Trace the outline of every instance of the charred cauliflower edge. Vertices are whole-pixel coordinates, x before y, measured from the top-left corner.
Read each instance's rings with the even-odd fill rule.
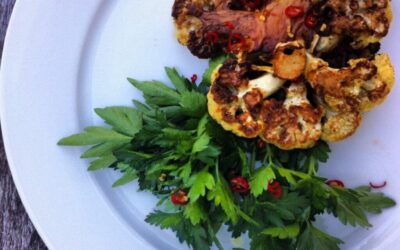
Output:
[[[366,0],[300,0],[260,1],[260,5],[253,9],[242,8],[230,0],[175,0],[173,11],[178,40],[195,55],[201,58],[209,58],[222,53],[236,53],[236,59],[230,58],[213,72],[210,90],[207,96],[209,113],[225,129],[241,137],[252,138],[258,137],[282,149],[310,148],[320,139],[330,142],[342,140],[354,134],[362,121],[362,114],[382,103],[390,92],[394,84],[394,70],[387,54],[374,55],[378,49],[376,45],[388,32],[392,17],[391,0],[370,1]],[[355,53],[350,56],[344,56],[341,64],[333,62],[336,68],[331,67],[329,58],[326,62],[320,57],[330,53],[335,57],[335,51],[346,43]],[[284,14],[284,9],[292,4],[303,7],[305,11],[302,17],[290,18]],[[239,52],[230,50],[231,43],[239,41],[240,48]],[[307,21],[310,17],[317,21],[313,26],[307,25]],[[262,61],[252,59],[252,54],[258,54]]]
[[[307,53],[296,53],[296,49],[301,51],[302,40],[278,45],[272,60],[272,66],[241,65],[239,61],[232,59],[216,68],[212,75],[212,85],[208,94],[208,107],[210,115],[227,130],[232,132],[241,137],[252,138],[259,137],[268,142],[286,150],[311,147],[320,139],[331,142],[345,139],[354,134],[361,123],[363,113],[382,103],[390,92],[394,84],[394,70],[390,62],[389,56],[385,54],[376,55],[373,60],[363,59],[349,60],[349,67],[338,69],[330,68],[326,62]],[[286,75],[282,78],[274,73],[277,68],[280,73],[280,67],[291,68],[293,65],[293,70],[288,72],[297,75],[296,80],[287,80],[293,78]],[[259,78],[249,80],[246,76],[246,70],[266,71]],[[312,87],[317,104],[315,108],[308,99],[306,82]],[[270,97],[281,89],[285,89],[287,95],[283,101]],[[283,48],[292,48],[291,54],[285,56],[279,55]],[[285,88],[288,83],[289,87]]]

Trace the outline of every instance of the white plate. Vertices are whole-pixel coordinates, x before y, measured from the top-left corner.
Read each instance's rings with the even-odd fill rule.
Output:
[[[1,121],[7,154],[15,182],[29,215],[47,245],[52,249],[184,249],[188,247],[179,244],[171,232],[159,230],[143,222],[144,217],[154,207],[155,201],[151,194],[137,193],[135,184],[117,189],[109,188],[118,174],[111,171],[93,174],[86,171],[87,163],[79,158],[82,149],[61,148],[55,145],[61,137],[81,131],[84,126],[101,122],[93,113],[93,108],[109,105],[129,105],[131,99],[141,97],[125,80],[128,75],[140,79],[153,79],[166,80],[163,70],[163,66],[177,66],[181,72],[189,76],[194,73],[200,74],[208,62],[196,59],[174,40],[170,11],[173,0],[61,0],[57,1],[37,0],[32,1],[17,1],[7,37],[2,63],[1,80]],[[357,135],[346,141],[332,146],[333,151],[329,164],[323,167],[321,173],[328,177],[340,178],[350,186],[388,180],[388,185],[383,191],[400,201],[399,160],[398,156],[400,135],[397,130],[400,119],[397,112],[400,105],[400,91],[397,85],[387,102],[366,116],[363,124]],[[344,249],[395,249],[400,242],[400,205],[378,216],[371,218],[374,228],[367,231],[344,228],[328,219],[320,220],[320,226],[345,239]],[[389,37],[385,39],[383,50],[390,51],[396,70],[400,72],[400,54],[397,41],[400,36],[400,21],[396,16]],[[400,2],[393,1],[395,13],[400,13]],[[225,239],[227,245],[230,239]]]

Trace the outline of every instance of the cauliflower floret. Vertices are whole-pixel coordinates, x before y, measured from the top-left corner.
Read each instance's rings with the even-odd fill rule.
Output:
[[[364,112],[368,111],[377,105],[383,102],[393,87],[394,83],[394,70],[390,62],[388,55],[377,55],[374,60],[369,60],[365,58],[361,59],[351,60],[348,62],[349,66],[341,69],[330,68],[327,62],[309,55],[305,75],[305,77],[315,90],[319,98],[334,112],[350,112],[355,111],[360,112]]]
[[[259,117],[262,104],[265,98],[279,90],[285,81],[275,77],[271,74],[267,73],[256,79],[250,81],[245,75],[247,69],[245,65],[241,65],[235,59],[228,59],[225,63],[214,71],[212,77],[212,85],[208,94],[208,109],[210,114],[224,129],[232,132],[241,137],[252,138],[258,137],[265,126]]]
[[[352,47],[358,49],[365,48],[370,44],[379,42],[383,37],[387,35],[392,18],[392,10],[390,0],[328,0],[321,9],[323,10],[327,8],[332,13],[328,19],[329,23],[328,24],[332,29],[332,33],[340,35],[345,35],[353,38]]]
[[[332,142],[343,140],[349,137],[354,134],[360,125],[362,120],[361,114],[357,112],[347,112],[337,113],[328,111],[323,124],[322,130],[322,134],[321,139],[325,141]]]
[[[386,98],[393,88],[395,82],[395,78],[394,69],[387,54],[380,55],[376,55],[373,63],[377,68],[377,72],[373,78],[367,81],[363,82],[361,89],[360,97],[360,108],[362,112],[366,112],[370,110],[378,105],[382,104]]]
[[[349,60],[347,67],[337,69],[330,67],[328,63],[307,53],[303,45],[303,40],[278,44],[266,66],[251,65],[245,54],[236,59],[230,58],[213,72],[212,85],[208,94],[208,107],[210,115],[227,130],[232,132],[241,137],[252,138],[260,137],[264,140],[284,150],[288,150],[311,147],[320,139],[331,142],[342,140],[354,134],[362,122],[362,113],[370,110],[377,105],[383,102],[393,87],[394,83],[394,70],[387,55],[376,55],[374,59],[370,60],[366,58]],[[307,98],[307,81],[312,88],[313,100],[319,103],[315,108]],[[280,95],[271,96],[281,89],[286,89],[286,97],[283,102]],[[249,79],[249,76],[261,73],[263,74],[255,79]]]
[[[321,124],[321,120],[324,113],[323,109],[321,107],[315,108],[310,104],[307,98],[307,91],[304,83],[292,83],[288,89],[286,98],[283,103],[274,99],[268,100],[264,102],[261,114],[265,127],[263,132],[261,135],[263,139],[269,143],[273,144],[282,149],[287,150],[312,147],[320,139],[322,131]]]

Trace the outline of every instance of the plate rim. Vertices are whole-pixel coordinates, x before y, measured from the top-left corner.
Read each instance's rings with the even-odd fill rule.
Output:
[[[7,30],[4,45],[0,74],[0,118],[4,145],[11,174],[21,200],[34,226],[49,249],[86,249],[90,248],[107,249],[114,243],[118,249],[131,249],[132,245],[145,249],[155,249],[139,235],[135,233],[124,224],[117,215],[113,214],[111,207],[100,193],[99,189],[88,172],[79,170],[83,174],[78,174],[83,179],[91,180],[79,186],[86,188],[85,192],[92,191],[89,201],[96,202],[101,205],[97,209],[96,213],[110,215],[91,225],[81,221],[86,227],[75,232],[61,227],[58,232],[54,231],[52,220],[61,219],[65,212],[61,210],[44,217],[42,212],[43,206],[38,206],[38,202],[45,193],[35,194],[35,198],[29,190],[31,183],[27,183],[23,175],[24,170],[29,170],[28,166],[17,163],[18,159],[18,152],[12,144],[15,138],[11,139],[16,130],[11,124],[16,121],[11,111],[15,106],[9,94],[18,90],[13,72],[23,70],[20,64],[16,63],[20,58],[15,59],[14,54],[26,52],[27,47],[21,46],[25,43],[20,38],[30,34],[28,22],[32,25],[40,22],[48,13],[54,16],[56,12],[66,14],[65,8],[69,8],[69,22],[78,15],[83,13],[90,14],[85,19],[81,26],[87,26],[89,31],[92,21],[96,16],[100,8],[109,1],[105,0],[87,0],[84,5],[80,0],[61,1],[57,3],[51,3],[45,0],[36,1],[16,1]],[[79,205],[73,213],[76,217],[68,217],[70,221],[85,218],[93,223],[95,215],[88,214],[91,205],[87,202]],[[115,240],[96,236],[104,235],[111,227],[119,235]],[[45,24],[36,26],[36,33],[46,33],[49,26]],[[52,36],[53,42],[62,42],[63,37]],[[76,35],[82,39],[86,39],[86,32]],[[81,50],[73,47],[75,53],[79,53],[79,57],[83,55]],[[71,62],[75,68],[81,63],[79,62]],[[34,10],[41,10],[39,19]],[[86,232],[86,238],[79,235],[82,231]],[[79,9],[79,13],[74,13],[71,8]],[[70,236],[63,239],[59,237],[66,234]],[[71,186],[74,190],[78,191],[78,186]],[[79,243],[74,243],[72,239],[79,239]],[[41,38],[32,36],[32,40]],[[66,46],[66,50],[73,49]],[[79,126],[79,120],[75,124]],[[68,27],[72,29],[77,27]]]

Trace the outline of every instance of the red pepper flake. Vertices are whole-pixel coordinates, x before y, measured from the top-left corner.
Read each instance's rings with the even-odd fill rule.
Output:
[[[304,15],[304,8],[300,6],[296,6],[290,5],[292,6],[288,6],[285,10],[285,13],[287,17],[291,18],[295,18],[300,17]]]
[[[379,189],[384,188],[387,184],[387,183],[385,180],[384,183],[380,184],[373,184],[371,181],[369,184],[371,188],[375,189]]]
[[[214,44],[217,44],[219,41],[219,34],[216,32],[207,32],[206,37],[206,39]]]
[[[198,78],[197,74],[193,74],[191,78],[192,83],[195,83],[196,82]]]
[[[243,177],[242,176],[238,176],[238,177],[233,178],[230,180],[231,188],[234,192],[243,194],[248,192],[250,188],[248,181]]]
[[[304,21],[305,26],[309,28],[315,28],[318,22],[317,16],[313,14],[311,14],[307,16],[306,17]]]
[[[242,0],[242,5],[243,5],[251,9],[255,9],[261,7],[261,5],[262,1],[260,0]]]
[[[278,199],[281,198],[281,197],[283,193],[283,189],[278,181],[272,181],[268,184],[267,188],[268,192],[272,194],[274,197]]]
[[[236,33],[234,33],[230,35],[228,43],[228,50],[232,53],[237,53],[241,52],[244,48],[246,44],[245,38],[240,34]]]
[[[234,30],[235,28],[234,24],[232,22],[228,21],[227,21],[223,24],[225,24],[225,26],[231,30]]]
[[[187,194],[185,191],[181,190],[178,190],[172,194],[171,197],[171,202],[176,205],[184,205],[188,203],[188,199]]]
[[[326,184],[333,187],[337,187],[344,188],[345,186],[343,182],[341,180],[333,179],[334,180],[330,180],[326,181]]]

